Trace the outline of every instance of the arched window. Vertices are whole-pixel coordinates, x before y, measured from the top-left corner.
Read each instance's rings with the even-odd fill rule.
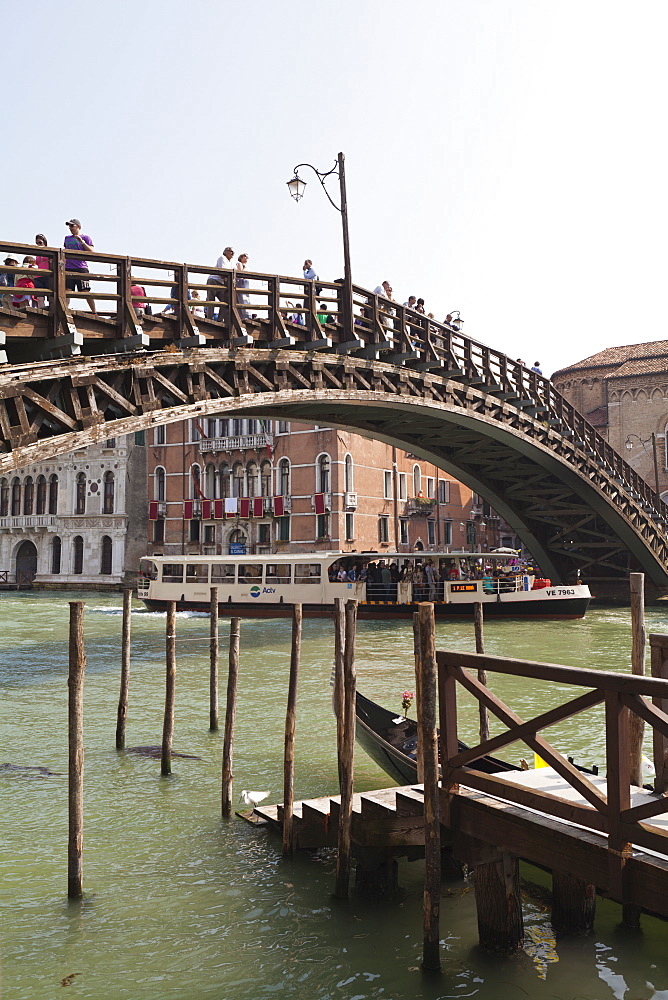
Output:
[[[41,475],[37,477],[36,488],[36,512],[38,515],[42,515],[46,513],[47,500],[47,487],[45,475]]]
[[[263,497],[267,497],[271,495],[272,474],[272,469],[271,462],[264,460],[261,465],[261,494]]]
[[[111,575],[112,571],[112,552],[113,550],[111,537],[105,535],[102,537],[100,567],[100,575]]]
[[[12,516],[19,516],[21,513],[21,486],[19,478],[15,477],[12,481],[11,494],[11,512]]]
[[[51,574],[58,575],[61,571],[61,555],[62,547],[61,538],[58,536],[54,536],[51,543]]]
[[[58,496],[59,490],[58,477],[56,474],[52,474],[49,479],[48,502],[48,513],[54,515],[58,513]]]
[[[166,498],[166,473],[164,467],[156,467],[154,474],[154,499],[157,501],[164,501]]]
[[[242,464],[238,462],[234,464],[233,471],[233,480],[232,485],[233,491],[232,496],[239,497],[245,496],[244,487],[244,472]]]
[[[331,487],[331,462],[329,454],[322,454],[317,458],[316,469],[316,491],[323,493],[329,492]]]
[[[231,472],[228,463],[222,463],[219,468],[219,477],[221,497],[226,498],[231,496]]]
[[[86,513],[86,476],[84,472],[77,473],[75,488],[75,514],[82,515]]]
[[[421,470],[419,465],[414,465],[413,470],[413,492],[414,497],[418,497],[421,491]]]
[[[259,494],[258,483],[258,465],[254,462],[250,462],[247,467],[248,496],[253,497],[257,496]]]
[[[230,545],[235,544],[243,544],[245,545],[247,541],[247,537],[244,531],[237,529],[231,533],[229,540]]]
[[[7,479],[3,478],[0,482],[0,516],[5,517],[9,515],[9,499],[10,495],[9,490],[9,484]]]
[[[201,486],[201,470],[199,464],[192,464],[190,471],[190,497],[194,499],[198,498],[200,496]]]
[[[344,473],[344,482],[345,480],[344,490],[346,493],[350,492],[354,492],[354,470],[353,459],[350,454],[346,454],[345,458]]]
[[[73,540],[73,573],[79,575],[83,573],[83,559],[84,545],[82,536],[75,536]]]
[[[205,469],[205,479],[204,494],[209,499],[217,499],[217,474],[215,466],[211,463],[208,463]]]
[[[280,459],[278,470],[278,485],[277,495],[285,497],[290,496],[291,483],[290,464],[289,460],[286,458]]]
[[[25,479],[24,483],[23,512],[24,515],[32,515],[34,507],[34,480],[30,476]]]
[[[113,514],[115,503],[115,481],[113,472],[109,471],[104,474],[103,483],[103,514]]]

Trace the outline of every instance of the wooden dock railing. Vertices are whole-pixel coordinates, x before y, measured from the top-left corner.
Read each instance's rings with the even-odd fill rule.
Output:
[[[668,814],[668,798],[663,794],[668,786],[668,635],[650,635],[653,677],[647,677],[484,655],[445,651],[438,652],[442,776],[446,810],[460,782],[468,787],[561,820],[565,820],[607,836],[611,862],[611,886],[619,882],[625,857],[629,855],[633,845],[668,857],[668,829],[645,825],[647,820]],[[544,729],[600,704],[605,706],[606,791],[579,770],[540,734]],[[495,752],[519,740],[541,757],[583,799],[585,803],[518,784],[499,775],[484,774],[470,766],[481,757]],[[502,674],[590,689],[526,721],[477,679],[477,671],[482,668],[491,676]],[[633,806],[631,802],[629,739],[629,718],[633,712],[652,728],[656,778],[655,787],[658,797],[647,795],[646,800]],[[459,685],[505,725],[508,730],[462,752],[458,750],[457,693]]]

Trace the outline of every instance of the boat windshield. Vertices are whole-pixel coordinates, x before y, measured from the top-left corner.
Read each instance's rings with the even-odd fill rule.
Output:
[[[157,565],[153,560],[145,558],[140,559],[140,574],[144,577],[151,580],[156,580],[158,577],[158,572]]]

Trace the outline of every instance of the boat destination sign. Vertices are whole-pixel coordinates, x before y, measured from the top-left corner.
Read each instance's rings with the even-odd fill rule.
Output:
[[[451,591],[454,593],[475,592],[477,588],[475,583],[453,583],[451,586]]]

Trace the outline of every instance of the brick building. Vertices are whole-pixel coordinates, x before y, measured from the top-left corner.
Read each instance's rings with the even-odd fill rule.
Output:
[[[431,465],[390,446],[344,430],[295,423],[214,417],[154,428],[147,440],[149,509],[152,528],[147,551],[151,554],[305,551],[311,550],[376,551],[453,548],[483,551],[516,540],[501,521],[472,491]]]
[[[668,340],[609,348],[554,373],[552,379],[555,386],[587,419],[654,489],[658,482],[658,491],[664,500],[668,500]]]

